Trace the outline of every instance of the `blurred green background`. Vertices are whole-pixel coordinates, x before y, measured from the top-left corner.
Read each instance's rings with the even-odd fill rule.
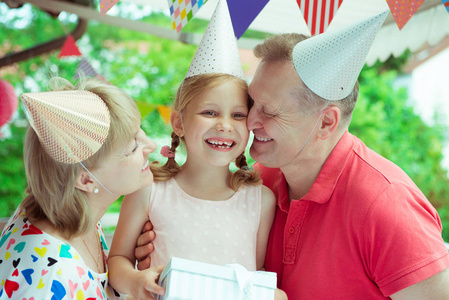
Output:
[[[449,183],[447,172],[441,165],[445,128],[436,116],[434,126],[426,125],[410,105],[406,90],[393,88],[395,80],[411,55],[408,51],[398,58],[391,58],[384,62],[363,69],[360,78],[360,95],[349,130],[366,143],[369,147],[401,167],[412,179],[437,209],[444,225],[443,238],[449,242]],[[197,47],[145,34],[90,21],[87,31],[77,43],[79,49],[88,62],[111,83],[125,90],[136,100],[144,103],[168,105],[172,103],[176,89],[184,77]],[[44,12],[27,5],[19,10],[10,10],[4,3],[0,4],[0,56],[47,41],[71,31],[75,27],[76,19],[73,15],[63,14],[55,18]],[[2,130],[5,134],[0,140],[0,217],[9,217],[23,198],[26,182],[23,164],[23,142],[27,124],[23,110],[20,106],[11,123]],[[80,57],[57,59],[58,50],[49,54],[34,58],[0,69],[0,79],[8,81],[15,87],[16,94],[47,90],[49,77],[60,76],[73,81]],[[169,144],[170,127],[165,124],[156,109],[144,117],[142,127],[159,147]],[[171,18],[161,13],[150,13],[139,20],[170,28]],[[194,32],[203,33],[207,25],[206,21],[193,19],[184,30]],[[264,34],[248,31],[243,37],[264,38]],[[122,202],[118,201],[110,207],[109,212],[118,212]],[[154,154],[152,159],[163,159],[160,155]]]

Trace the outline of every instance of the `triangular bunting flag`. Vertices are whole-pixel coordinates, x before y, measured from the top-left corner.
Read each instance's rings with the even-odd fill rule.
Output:
[[[87,77],[93,77],[98,75],[98,74],[89,63],[84,57],[79,64],[76,71],[74,77],[75,79],[79,79],[80,74],[82,73]]]
[[[69,56],[80,56],[82,55],[76,45],[74,38],[69,34],[66,39],[62,47],[59,56],[58,54],[58,58]]]
[[[103,16],[120,0],[99,0],[101,16]]]
[[[171,111],[171,107],[162,105],[159,105],[158,108],[157,107],[159,113],[165,124],[170,124]]]
[[[307,24],[312,36],[325,32],[328,26],[331,22],[333,18],[336,14],[343,1],[344,0],[297,0],[298,5],[304,17],[306,24]]]
[[[448,12],[449,12],[449,0],[442,0],[442,2]]]
[[[410,19],[414,15],[421,5],[425,0],[408,0],[404,1],[390,0],[386,0],[390,8],[390,10],[396,23],[400,30],[401,30]]]
[[[167,0],[169,6],[173,29],[179,33],[184,26],[189,22],[198,11],[208,0]]]
[[[142,118],[144,118],[150,113],[151,113],[157,109],[159,105],[157,104],[149,103],[142,101],[137,100],[135,101],[140,113]]]
[[[239,0],[237,1],[229,0],[228,3],[229,10],[235,34],[238,40],[241,37],[268,2],[270,0],[249,0],[243,1]]]

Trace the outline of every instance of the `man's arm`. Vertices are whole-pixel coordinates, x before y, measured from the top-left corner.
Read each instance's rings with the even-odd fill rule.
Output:
[[[150,255],[154,250],[154,246],[152,242],[156,236],[153,230],[153,224],[149,221],[144,224],[142,231],[137,240],[137,244],[135,250],[135,256],[138,262],[137,267],[139,270],[143,270],[148,269],[151,265],[151,260]]]
[[[424,280],[406,288],[390,296],[394,300],[401,300],[405,299],[408,300],[423,299],[427,300],[434,299],[440,299],[442,300],[449,299],[449,268],[448,268],[427,279]]]

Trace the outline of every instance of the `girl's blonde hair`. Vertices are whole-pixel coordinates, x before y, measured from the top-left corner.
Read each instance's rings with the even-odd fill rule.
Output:
[[[45,220],[51,223],[65,239],[69,239],[85,233],[94,225],[87,197],[85,192],[75,188],[75,182],[83,169],[80,164],[65,164],[56,161],[49,156],[42,146],[35,131],[30,126],[25,139],[24,152],[24,160],[28,186],[26,190],[27,194],[20,207],[26,210],[26,215],[32,222]],[[65,79],[55,77],[50,80],[51,91],[74,90],[85,90],[96,94],[107,104],[110,114],[110,127],[107,139],[100,149],[91,157],[82,163],[91,171],[96,169],[102,159],[131,139],[135,133],[136,124],[140,124],[140,114],[134,101],[122,90],[97,79],[83,79],[75,86]]]
[[[211,74],[204,74],[195,76],[185,79],[178,89],[172,110],[175,112],[182,112],[190,102],[197,98],[206,91],[218,86],[227,81],[233,81],[247,93],[248,86],[245,81],[232,75],[220,73],[213,73]],[[247,161],[244,152],[236,158],[235,163],[239,169],[232,174],[230,185],[236,192],[242,184],[257,185],[262,183],[258,173],[252,169],[248,168]],[[154,176],[154,181],[165,181],[170,179],[176,175],[181,169],[174,158],[168,158],[167,162],[160,167],[159,162],[155,162],[150,166]],[[170,149],[174,154],[182,139],[173,131],[171,135],[172,140]],[[248,99],[248,105],[250,105],[249,98]]]

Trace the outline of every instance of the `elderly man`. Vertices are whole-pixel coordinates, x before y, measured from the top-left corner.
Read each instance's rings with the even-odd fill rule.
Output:
[[[248,128],[254,132],[254,140],[250,152],[261,172],[264,184],[273,190],[277,198],[277,211],[268,244],[265,269],[278,274],[278,287],[286,292],[290,299],[442,299],[449,299],[449,255],[441,236],[441,223],[436,211],[408,176],[397,166],[369,149],[357,138],[349,133],[348,129],[358,94],[357,78],[375,34],[384,18],[381,20],[377,17],[340,33],[328,33],[309,39],[297,34],[284,34],[269,38],[255,48],[255,55],[262,60],[249,87],[249,94],[253,102],[247,121]],[[155,235],[143,234],[139,239],[136,257],[145,257],[152,248],[148,243]],[[146,268],[149,259],[140,262],[139,268]]]
[[[449,299],[449,257],[441,236],[441,223],[435,210],[416,186],[400,168],[368,148],[358,139],[347,131],[357,98],[358,90],[357,84],[348,97],[340,101],[333,101],[323,110],[327,101],[312,93],[298,76],[292,61],[292,49],[305,37],[295,34],[273,36],[255,48],[255,55],[262,60],[249,87],[249,93],[254,102],[247,120],[248,128],[253,131],[255,137],[250,153],[260,167],[264,184],[273,190],[278,200],[276,215],[269,240],[265,268],[278,274],[278,287],[286,292],[290,299],[382,299],[388,297],[395,299]]]

